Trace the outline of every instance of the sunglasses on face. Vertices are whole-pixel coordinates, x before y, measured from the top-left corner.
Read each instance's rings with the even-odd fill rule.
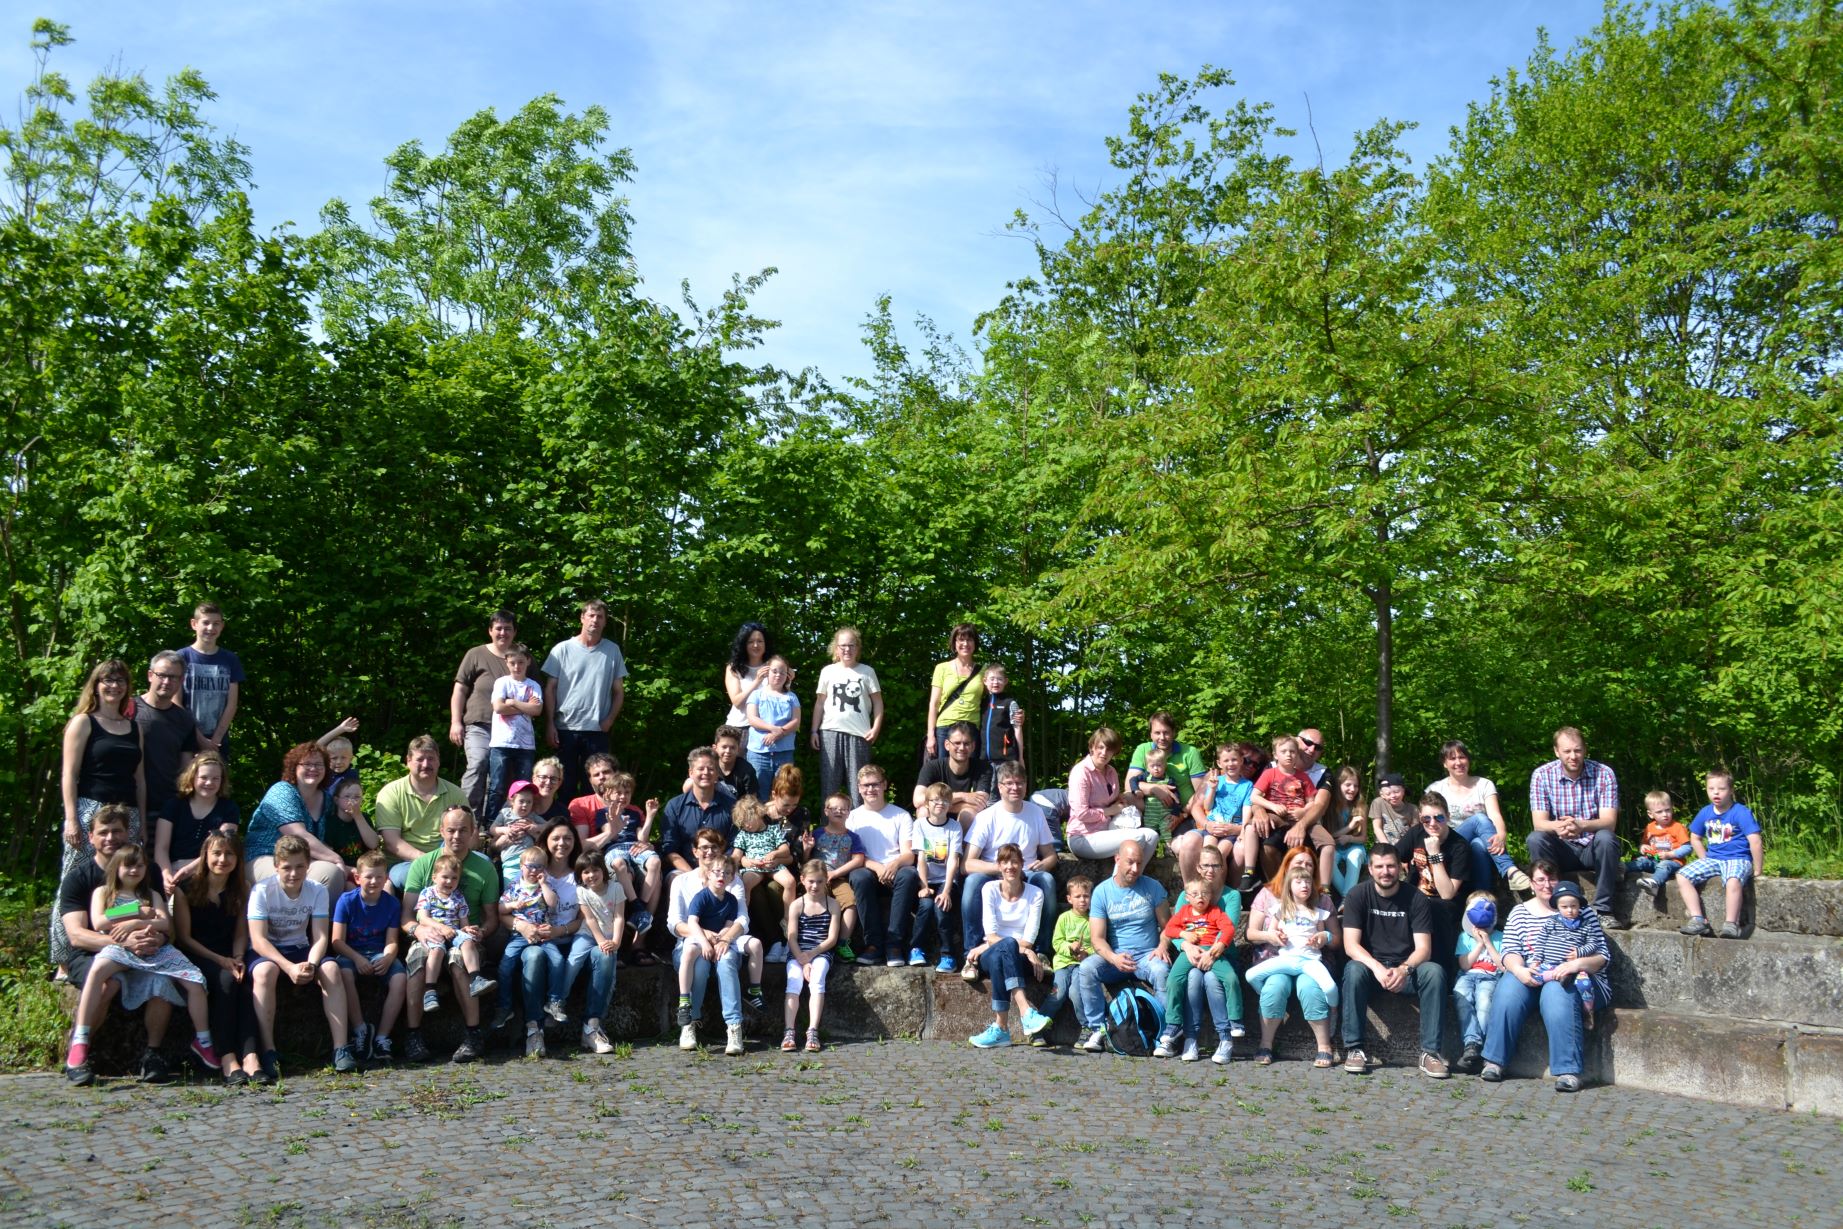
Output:
[[[1322,749],[1323,744],[1317,741],[1301,737],[1298,741],[1304,746],[1316,750]]]

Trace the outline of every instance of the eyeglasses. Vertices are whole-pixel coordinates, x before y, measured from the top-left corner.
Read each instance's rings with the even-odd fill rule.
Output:
[[[1314,750],[1320,750],[1324,746],[1321,742],[1306,738],[1301,737],[1298,741],[1303,745]]]
[[[170,673],[154,671],[150,673],[150,677],[173,682],[182,682],[185,676],[183,673]]]

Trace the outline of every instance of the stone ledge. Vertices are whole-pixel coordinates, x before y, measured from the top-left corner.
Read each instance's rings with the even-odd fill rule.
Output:
[[[1744,895],[1741,923],[1748,930],[1818,936],[1843,936],[1843,880],[1802,880],[1767,877],[1754,880]],[[1668,883],[1656,896],[1639,891],[1636,873],[1627,873],[1615,900],[1615,909],[1639,928],[1674,930],[1688,919],[1677,886]],[[1705,911],[1713,924],[1719,927],[1724,909],[1721,887],[1712,881],[1701,886]]]
[[[1742,1020],[1652,1008],[1618,1013],[1617,1037],[1609,1048],[1612,1080],[1615,1084],[1739,1105],[1843,1115],[1843,1033],[1793,1024]]]
[[[1757,931],[1748,939],[1693,938],[1670,931],[1636,929],[1608,934],[1614,954],[1610,970],[1616,1006],[1695,1010],[1729,1018],[1843,1028],[1843,940],[1827,937]]]

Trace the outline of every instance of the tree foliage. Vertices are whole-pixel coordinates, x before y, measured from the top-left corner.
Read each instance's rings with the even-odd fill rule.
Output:
[[[1327,166],[1214,68],[1158,80],[1107,144],[1114,180],[1075,211],[1056,198],[1013,220],[1038,262],[979,320],[974,351],[881,300],[861,323],[873,374],[838,383],[749,364],[766,322],[749,305],[771,270],[739,279],[712,307],[644,295],[621,187],[639,172],[602,111],[544,95],[506,118],[480,111],[431,153],[412,141],[387,158],[387,189],[362,212],[330,201],[316,235],[258,234],[245,198],[248,151],[212,130],[205,78],[105,74],[81,96],[50,65],[69,32],[41,21],[0,202],[0,560],[9,589],[0,670],[0,780],[14,865],[45,867],[55,834],[57,729],[91,663],[181,643],[192,602],[217,598],[251,677],[234,741],[239,794],[260,790],[283,747],[356,713],[368,772],[387,766],[411,734],[443,727],[451,668],[496,606],[510,606],[535,649],[571,633],[581,597],[604,596],[634,671],[615,749],[651,789],[669,788],[723,710],[719,670],[736,624],[763,619],[810,687],[834,627],[859,625],[892,715],[880,756],[904,779],[920,742],[928,674],[954,621],[973,619],[1031,707],[1026,753],[1039,782],[1054,783],[1101,721],[1135,732],[1154,707],[1178,708],[1193,741],[1321,725],[1335,758],[1430,778],[1440,739],[1465,737],[1510,804],[1558,723],[1579,723],[1633,792],[1660,785],[1692,798],[1697,768],[1730,762],[1786,847],[1839,858],[1838,621],[1843,595],[1837,418],[1843,338],[1838,13],[1815,0],[1612,9],[1591,37],[1504,73],[1431,167],[1408,163],[1398,120],[1378,120]]]

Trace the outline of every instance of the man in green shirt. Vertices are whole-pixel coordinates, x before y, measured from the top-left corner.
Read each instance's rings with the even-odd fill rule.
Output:
[[[420,1034],[426,983],[422,944],[448,940],[455,931],[439,923],[419,924],[416,919],[418,895],[432,882],[434,861],[443,852],[452,854],[462,863],[460,890],[468,906],[470,925],[478,927],[482,943],[498,927],[497,908],[500,888],[498,871],[492,860],[475,850],[479,827],[473,811],[463,802],[454,803],[443,812],[439,821],[439,845],[406,864],[406,875],[402,888],[402,931],[412,942],[406,957],[409,973],[405,1019],[407,1030],[404,1054],[408,1061],[423,1062],[431,1056]],[[469,976],[457,958],[450,965],[455,994],[466,1028],[464,1039],[451,1059],[458,1064],[480,1058],[483,1046],[479,1002],[469,992]]]
[[[443,816],[452,807],[469,805],[459,787],[439,777],[440,750],[435,738],[424,734],[411,739],[405,759],[409,774],[380,788],[375,803],[374,822],[383,850],[395,861],[389,873],[393,885],[402,890],[409,864],[441,844],[440,824]]]
[[[1149,740],[1136,748],[1131,758],[1123,796],[1144,814],[1148,813],[1148,803],[1156,803],[1170,815],[1173,829],[1183,822],[1184,812],[1193,794],[1204,785],[1208,770],[1201,753],[1195,747],[1177,741],[1178,718],[1170,712],[1160,710],[1149,719]],[[1201,833],[1194,828],[1181,834],[1173,832],[1169,839],[1170,850],[1177,857],[1180,882],[1186,882],[1194,876],[1201,847]],[[1155,748],[1163,749],[1167,758],[1164,783],[1145,782],[1147,754]]]

